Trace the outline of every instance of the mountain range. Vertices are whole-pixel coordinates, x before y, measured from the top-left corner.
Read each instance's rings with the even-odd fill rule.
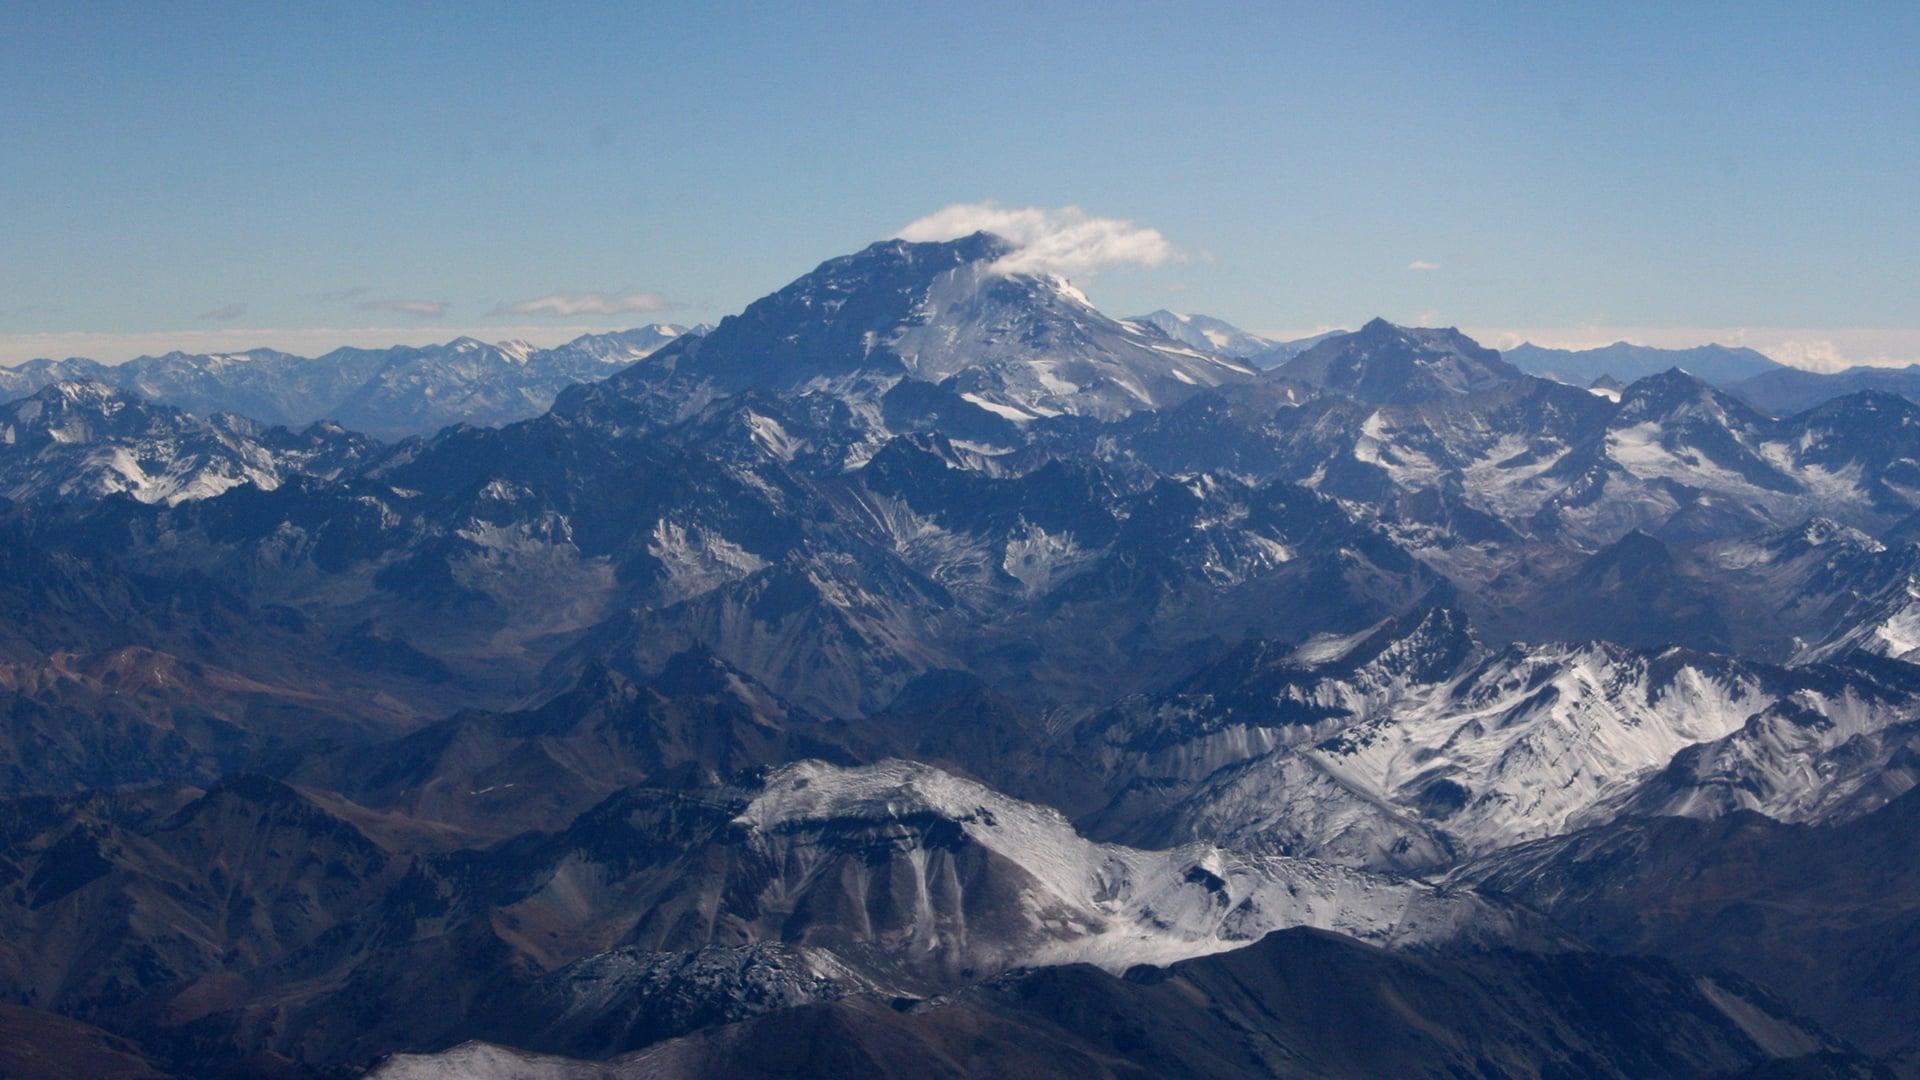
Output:
[[[1677,367],[1715,385],[1724,386],[1786,368],[1753,349],[1712,344],[1682,349],[1667,349],[1636,345],[1621,341],[1602,347],[1580,350],[1546,348],[1527,342],[1502,351],[1505,359],[1529,373],[1584,386],[1604,376],[1625,383]]]
[[[1677,368],[1730,393],[1766,413],[1783,417],[1862,391],[1878,391],[1920,402],[1920,366],[1900,368],[1857,366],[1829,373],[1783,365],[1752,349],[1712,344],[1688,348],[1669,349],[1618,342],[1611,345],[1583,350],[1548,348],[1525,343],[1502,351],[1503,358],[1528,373],[1579,386],[1603,384],[1614,390],[1638,379]]]
[[[984,233],[941,242],[887,241],[832,259],[700,333],[657,328],[534,351],[460,341],[430,350],[29,365],[0,418],[0,1025],[46,1075],[303,1076],[1916,1076],[1911,955],[1920,906],[1911,841],[1920,764],[1920,405],[1878,386],[1774,408],[1686,363],[1624,372],[1611,390],[1448,329],[1386,323],[1280,344],[1198,316],[1109,317],[1063,276],[1008,268],[1012,242]]]
[[[176,352],[109,365],[86,359],[36,360],[0,370],[0,399],[24,397],[58,381],[97,381],[137,396],[207,418],[223,413],[242,415],[265,425],[299,428],[330,421],[383,440],[428,433],[454,423],[496,425],[541,414],[565,386],[604,377],[683,335],[705,329],[657,324],[617,333],[586,335],[553,349],[537,349],[522,342],[486,343],[462,337],[440,345],[383,349],[342,348],[313,359],[265,349],[229,354],[193,355]]]

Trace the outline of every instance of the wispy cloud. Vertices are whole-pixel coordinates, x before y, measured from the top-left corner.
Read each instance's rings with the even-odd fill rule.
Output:
[[[1428,260],[1415,259],[1406,266],[1409,271],[1436,271],[1440,269],[1440,264]]]
[[[611,292],[588,291],[584,292],[560,292],[520,301],[499,303],[492,311],[493,315],[549,316],[572,317],[587,315],[617,315],[641,313],[658,313],[686,307],[656,292],[646,291]]]
[[[202,313],[198,317],[203,320],[228,322],[237,319],[246,313],[248,306],[244,303],[230,303]]]
[[[318,294],[318,299],[324,302],[337,303],[356,299],[371,292],[371,288],[364,286],[357,286],[324,292]]]
[[[422,319],[438,319],[444,317],[451,305],[446,301],[435,301],[412,299],[374,299],[360,302],[354,306],[361,311],[394,313]]]
[[[984,230],[1001,236],[1018,245],[1018,249],[995,264],[1005,272],[1055,272],[1065,274],[1088,274],[1103,267],[1125,265],[1153,267],[1184,257],[1182,253],[1157,230],[1124,219],[1093,216],[1075,205],[1057,208],[1004,207],[992,200],[950,205],[905,225],[895,236],[912,242],[949,240]]]

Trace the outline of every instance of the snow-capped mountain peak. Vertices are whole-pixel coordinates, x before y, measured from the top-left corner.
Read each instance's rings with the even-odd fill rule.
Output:
[[[273,452],[234,424],[204,421],[166,406],[145,401],[92,380],[49,384],[32,396],[0,406],[0,494],[10,498],[95,498],[123,491],[141,502],[173,503],[214,495],[245,483],[269,490],[281,483],[280,467]]]
[[[1521,378],[1521,373],[1491,349],[1486,349],[1454,328],[1437,329],[1401,327],[1376,317],[1355,332],[1332,336],[1272,370],[1272,376],[1373,403],[1405,404],[1475,393]]]
[[[1233,360],[1171,340],[1161,333],[1107,317],[1073,284],[1057,274],[1008,270],[1001,261],[1017,248],[999,236],[980,233],[945,242],[882,241],[854,254],[830,260],[695,339],[673,342],[647,366],[617,378],[642,384],[666,377],[704,381],[720,391],[824,389],[863,402],[903,379],[937,383],[975,405],[1021,424],[1063,414],[1113,418],[1181,400],[1207,387],[1251,379],[1253,370]]]
[[[1223,320],[1205,315],[1173,312],[1161,309],[1145,315],[1135,317],[1127,321],[1154,326],[1169,337],[1191,347],[1241,360],[1248,360],[1271,349],[1280,342],[1245,331]]]

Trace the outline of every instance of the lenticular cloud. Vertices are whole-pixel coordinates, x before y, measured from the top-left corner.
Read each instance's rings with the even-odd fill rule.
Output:
[[[985,230],[1016,243],[1020,248],[997,263],[999,269],[1009,272],[1049,272],[1079,275],[1112,265],[1157,266],[1179,257],[1179,251],[1157,230],[1123,219],[1091,216],[1075,205],[1052,209],[1035,207],[1009,208],[990,201],[950,205],[906,225],[895,235],[909,241],[943,241]]]

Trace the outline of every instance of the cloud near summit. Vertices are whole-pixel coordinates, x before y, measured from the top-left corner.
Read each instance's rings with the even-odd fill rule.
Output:
[[[1014,242],[1020,249],[1000,260],[997,266],[1006,272],[1053,272],[1070,275],[1090,273],[1104,267],[1126,265],[1152,267],[1182,258],[1182,253],[1157,230],[1124,219],[1092,216],[1075,205],[1057,208],[1005,207],[992,200],[950,205],[907,224],[895,234],[900,239],[917,242],[949,240],[986,230]]]

